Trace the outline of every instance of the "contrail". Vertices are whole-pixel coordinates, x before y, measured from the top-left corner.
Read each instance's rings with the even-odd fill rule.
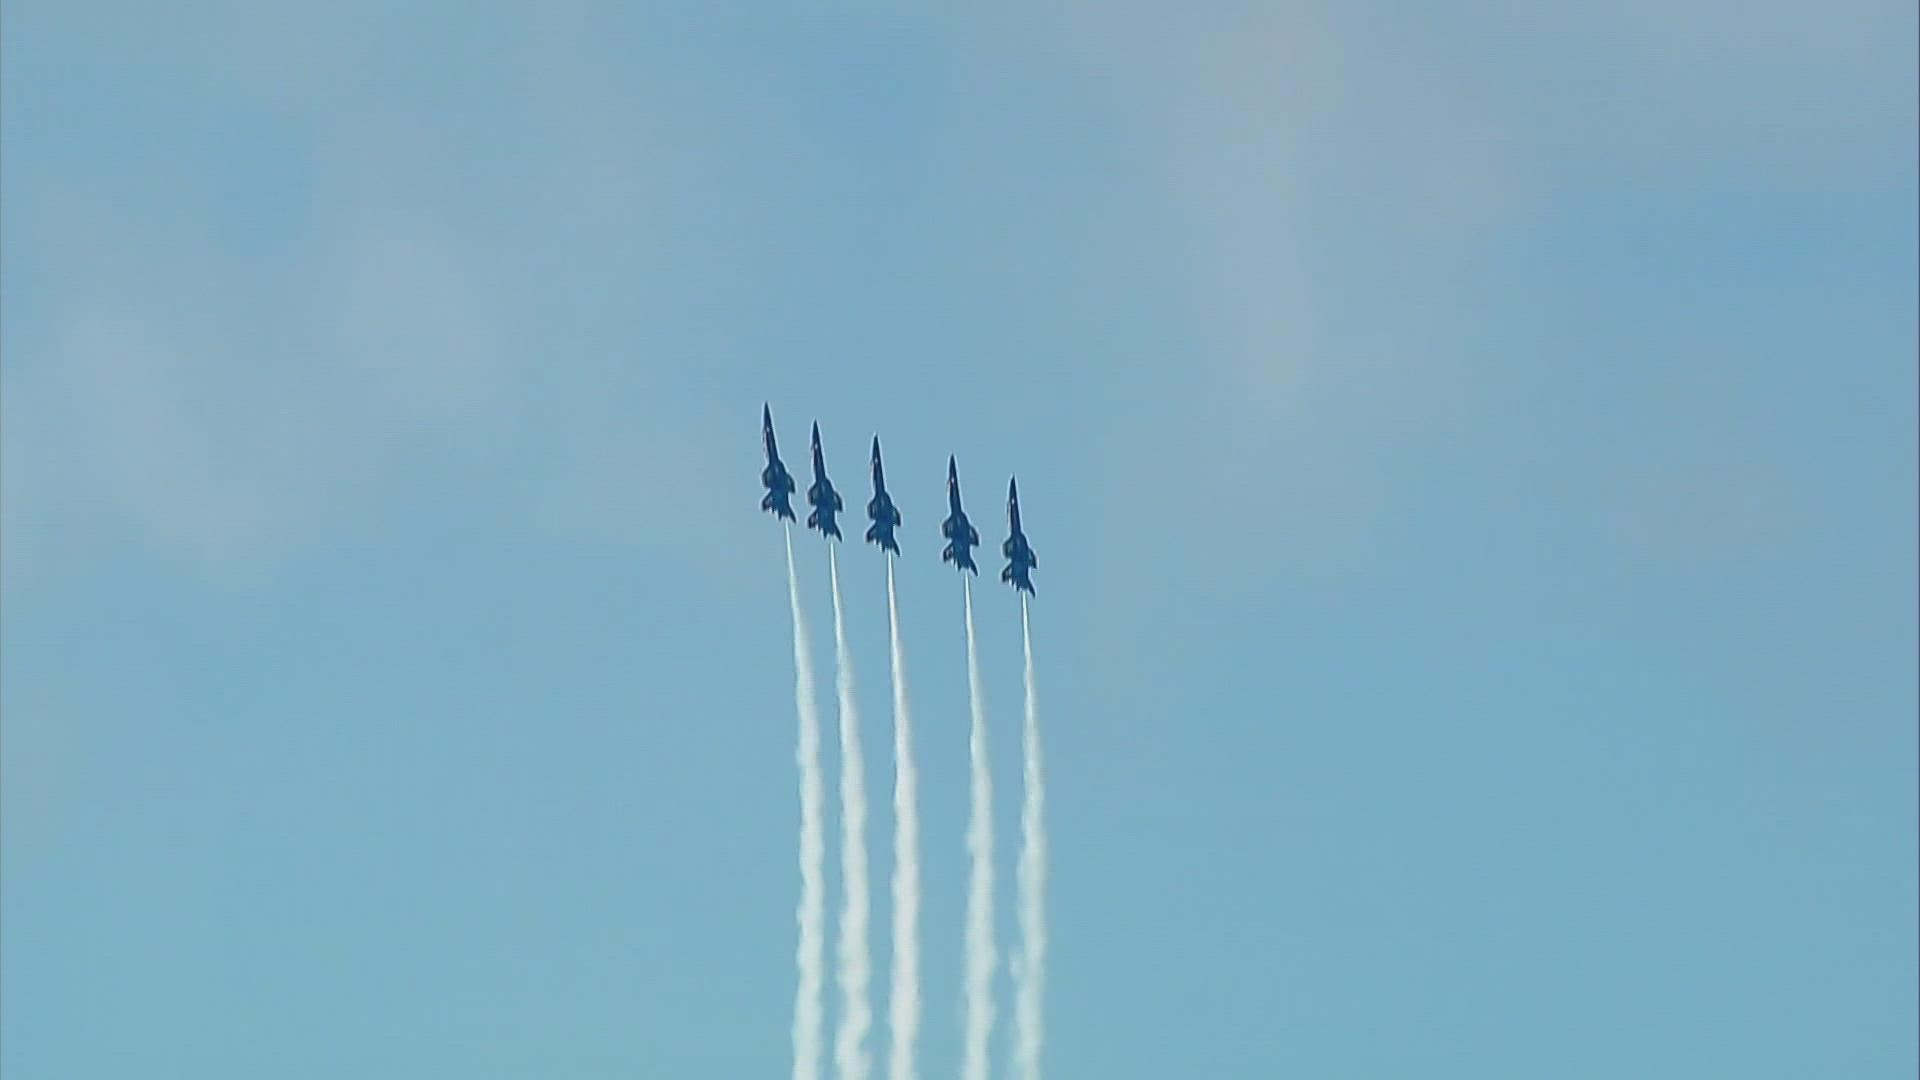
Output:
[[[1043,1029],[1043,1000],[1046,938],[1045,907],[1047,841],[1043,821],[1044,801],[1042,753],[1036,702],[1034,662],[1027,599],[1021,598],[1025,666],[1024,755],[1024,800],[1022,816],[1022,849],[1017,869],[1022,945],[1014,972],[1016,979],[1016,1043],[1014,1059],[1016,1080],[1039,1080]]]
[[[969,751],[971,766],[971,804],[967,840],[971,869],[965,928],[965,1007],[962,1080],[988,1080],[988,1047],[994,1020],[992,981],[996,958],[994,938],[992,788],[987,749],[985,711],[977,651],[970,582],[963,578],[971,716]]]
[[[795,688],[799,730],[796,757],[800,774],[801,829],[800,844],[801,894],[796,914],[799,934],[797,953],[798,980],[792,1033],[794,1080],[819,1080],[823,1018],[822,995],[824,961],[824,883],[823,786],[819,756],[820,724],[813,680],[811,650],[803,617],[789,526],[786,532],[786,552],[793,630],[796,679]]]
[[[843,1001],[834,1052],[839,1080],[866,1080],[870,1060],[864,1042],[873,1021],[869,999],[870,968],[869,945],[869,891],[865,826],[867,810],[854,674],[846,635],[835,548],[829,545],[836,652],[841,768],[843,904],[838,927],[838,981]]]
[[[895,823],[895,863],[891,885],[893,957],[890,987],[890,1080],[916,1080],[915,1053],[921,1014],[918,926],[920,895],[917,801],[917,775],[913,758],[911,722],[892,557],[887,561],[887,579],[894,722],[895,782],[893,800]]]

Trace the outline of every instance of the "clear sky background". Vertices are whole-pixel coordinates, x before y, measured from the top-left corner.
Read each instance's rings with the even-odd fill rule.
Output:
[[[966,722],[959,586],[937,559],[944,459],[957,452],[971,511],[997,550],[1005,478],[1016,469],[1040,569],[1036,622],[1053,836],[1051,1077],[1911,1077],[1916,1069],[1916,13],[1910,1],[1555,4],[973,5],[961,16],[913,5],[423,4],[7,2],[0,30],[5,680],[0,685],[0,1073],[33,1077],[782,1077],[788,1072],[797,871],[791,656],[779,528],[756,510],[762,401],[802,482],[807,421],[821,421],[836,481],[862,504],[866,439],[880,432],[904,520],[901,588],[924,779],[926,1076],[957,1069]],[[892,865],[882,563],[850,544],[844,568],[865,711],[876,884]],[[1002,840],[1001,940],[1009,941],[1018,786],[1018,625],[991,561],[980,600]],[[830,678],[825,553],[797,536],[823,681]]]

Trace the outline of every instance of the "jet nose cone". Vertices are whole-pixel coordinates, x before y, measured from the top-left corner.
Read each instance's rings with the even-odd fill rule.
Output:
[[[872,439],[872,448],[871,455],[874,462],[878,463],[881,458],[880,444],[877,435]]]
[[[949,480],[957,479],[957,466],[955,457],[950,455],[949,462]]]
[[[817,420],[812,424],[811,434],[812,442],[817,446],[820,441],[820,435]]]
[[[1009,496],[1010,500],[1017,500],[1017,478],[1010,477],[1009,490]]]

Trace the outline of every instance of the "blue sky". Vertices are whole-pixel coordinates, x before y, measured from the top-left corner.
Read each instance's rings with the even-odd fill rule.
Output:
[[[1001,484],[1016,469],[1041,570],[1036,618],[1052,834],[1051,1076],[1911,1076],[1916,1068],[1916,276],[1915,15],[1911,4],[1465,5],[980,6],[961,16],[875,2],[812,10],[694,5],[18,3],[0,33],[4,681],[0,683],[0,1070],[11,1076],[769,1076],[787,1071],[796,889],[792,677],[779,530],[755,512],[759,405],[771,401],[792,464],[817,417],[841,488],[862,501],[864,442],[878,430],[904,520],[901,592],[924,780],[926,1075],[957,1068],[966,719],[958,587],[935,557],[944,457],[958,453],[972,511],[997,543]],[[881,563],[850,546],[844,568],[865,712],[876,883],[891,867]],[[1017,825],[1018,609],[997,587],[980,598],[1002,838]],[[799,551],[825,681],[825,559],[810,536]]]

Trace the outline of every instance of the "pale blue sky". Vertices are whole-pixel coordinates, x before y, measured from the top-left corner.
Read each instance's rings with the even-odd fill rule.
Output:
[[[864,443],[878,430],[904,520],[901,589],[924,772],[926,1076],[957,1067],[966,724],[958,587],[937,559],[942,466],[951,451],[989,543],[1014,469],[1041,568],[1036,618],[1054,831],[1048,1073],[1061,1077],[1911,1077],[1916,1061],[1916,18],[1912,3],[1381,4],[976,6],[962,17],[880,2],[711,16],[708,4],[14,3],[0,26],[4,546],[0,833],[0,1073],[13,1077],[785,1076],[797,897],[792,676],[779,531],[756,511],[759,404],[770,401],[795,468],[816,417],[848,503],[864,503]],[[890,869],[883,593],[874,552],[844,550],[865,711],[876,884]],[[1018,623],[997,585],[981,597],[1002,838],[1017,826]],[[824,555],[804,537],[804,590],[820,646],[828,632]]]

